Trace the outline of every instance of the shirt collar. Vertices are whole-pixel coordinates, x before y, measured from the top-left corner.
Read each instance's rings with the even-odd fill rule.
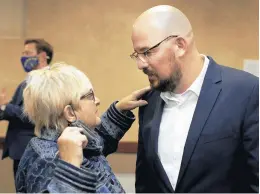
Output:
[[[200,94],[200,93],[202,86],[206,73],[209,63],[209,59],[204,55],[201,56],[204,56],[204,62],[203,67],[199,75],[192,84],[187,90],[187,91],[191,91],[195,93],[198,97]]]
[[[203,67],[199,75],[191,85],[184,93],[180,94],[176,94],[172,92],[161,92],[160,96],[165,102],[167,104],[171,101],[180,102],[182,101],[181,98],[190,91],[196,94],[197,98],[200,94],[200,93],[202,86],[207,70],[209,64],[209,60],[206,56],[202,54],[202,55],[204,58],[204,62]]]
[[[52,141],[56,141],[59,137],[61,133],[62,132],[60,132],[56,129],[48,129],[44,127],[45,128],[42,128],[40,132],[40,136],[39,136],[40,138]]]

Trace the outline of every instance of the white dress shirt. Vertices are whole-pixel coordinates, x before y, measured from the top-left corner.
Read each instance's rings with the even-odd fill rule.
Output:
[[[172,185],[173,189],[175,189],[178,177],[182,159],[185,144],[188,133],[198,99],[204,79],[209,64],[209,60],[204,54],[204,64],[202,70],[199,75],[189,88],[185,92],[181,94],[175,94],[171,92],[162,92],[160,96],[165,101],[165,105],[163,111],[162,118],[159,131],[158,148],[158,153],[160,160],[167,175]]]

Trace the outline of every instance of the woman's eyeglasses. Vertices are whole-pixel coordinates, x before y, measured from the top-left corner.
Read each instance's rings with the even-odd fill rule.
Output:
[[[95,102],[95,97],[94,92],[91,88],[90,91],[82,96],[81,95],[80,100],[85,100],[83,99],[91,100]]]

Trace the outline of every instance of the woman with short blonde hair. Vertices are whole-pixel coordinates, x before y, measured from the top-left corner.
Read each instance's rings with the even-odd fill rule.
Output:
[[[130,110],[147,104],[147,102],[139,98],[150,89],[146,88],[135,92],[119,101],[113,103],[100,119],[98,115],[97,108],[100,102],[98,98],[94,95],[92,84],[84,73],[72,66],[61,63],[57,63],[47,68],[30,72],[27,79],[27,85],[24,91],[24,112],[35,125],[35,130],[38,137],[33,138],[28,145],[20,162],[16,177],[16,188],[17,192],[55,192],[59,193],[63,192],[122,193],[124,190],[112,171],[106,159],[107,155],[116,151],[119,141],[131,126],[135,119],[134,115]]]
[[[29,74],[27,81],[28,84],[24,91],[24,111],[35,124],[35,130],[38,134],[43,127],[54,129],[63,129],[69,125],[65,117],[62,117],[65,106],[69,104],[73,105],[73,107],[78,108],[81,95],[87,90],[92,89],[92,85],[87,77],[84,73],[72,66],[68,65],[64,63],[57,63],[41,71],[34,71]]]

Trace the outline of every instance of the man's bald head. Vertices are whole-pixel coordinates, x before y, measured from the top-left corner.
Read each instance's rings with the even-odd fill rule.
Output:
[[[150,84],[153,88],[163,92],[167,91],[176,92],[184,92],[201,69],[201,57],[196,47],[194,39],[191,25],[187,17],[178,9],[174,7],[165,5],[160,5],[150,9],[141,14],[136,20],[133,26],[132,40],[134,52],[131,56],[137,63],[138,68],[144,72],[148,76]]]
[[[190,23],[187,17],[178,9],[174,7],[166,5],[160,5],[149,9],[140,15],[136,20],[133,26],[133,36],[135,36],[135,34],[143,35],[146,37],[154,36],[154,38],[159,40],[165,37],[172,35],[186,36],[188,33],[192,31],[192,28]]]

